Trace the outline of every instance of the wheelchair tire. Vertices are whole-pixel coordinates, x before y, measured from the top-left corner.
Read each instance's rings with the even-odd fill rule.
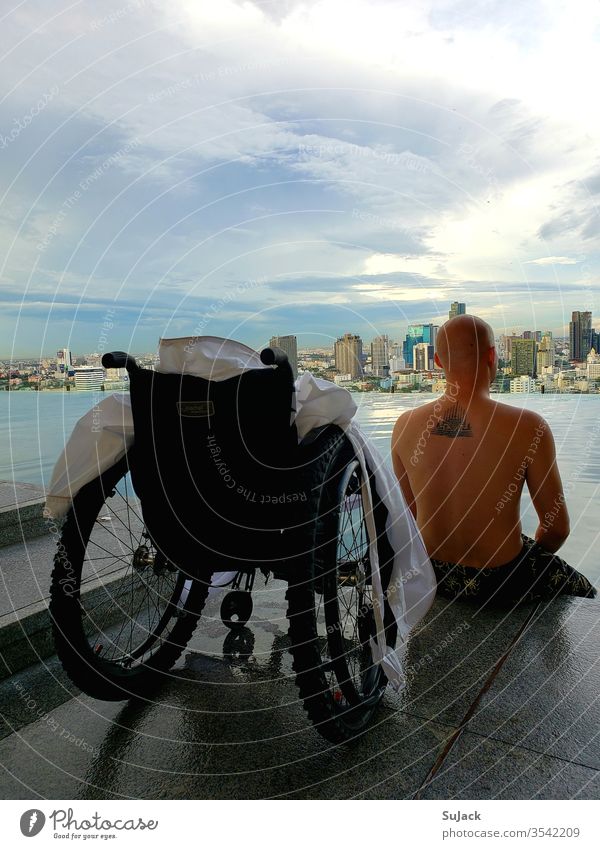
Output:
[[[244,628],[251,617],[253,609],[253,602],[251,592],[236,590],[232,590],[225,595],[221,604],[220,610],[220,614],[223,624],[228,628],[233,630]]]
[[[374,663],[369,641],[375,630],[368,565],[368,540],[360,495],[361,469],[351,444],[338,428],[330,428],[310,446],[310,457],[306,459],[306,491],[310,493],[307,515],[316,517],[307,523],[306,543],[301,550],[314,553],[297,566],[289,582],[287,594],[290,641],[296,680],[305,709],[318,731],[328,740],[335,743],[346,742],[360,735],[367,727],[383,695],[387,681],[381,668]]]
[[[52,573],[50,608],[56,651],[66,672],[78,688],[96,699],[119,700],[148,694],[160,677],[176,662],[192,635],[207,597],[209,581],[193,580],[171,565],[155,551],[146,533],[138,503],[127,476],[129,461],[125,458],[79,491],[64,522]]]

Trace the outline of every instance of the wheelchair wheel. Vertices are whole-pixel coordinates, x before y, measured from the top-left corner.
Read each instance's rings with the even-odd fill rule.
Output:
[[[374,663],[369,641],[375,632],[366,526],[360,492],[362,477],[361,469],[350,443],[339,430],[329,431],[315,443],[307,487],[313,502],[310,508],[315,518],[308,526],[307,543],[303,550],[314,551],[311,567],[299,566],[289,585],[287,593],[291,648],[298,687],[308,715],[323,736],[334,743],[347,741],[365,730],[384,692],[387,681],[380,667]]]
[[[252,614],[253,606],[252,596],[250,592],[237,590],[234,590],[227,593],[222,602],[220,609],[220,615],[224,625],[233,630],[245,627]]]
[[[142,520],[140,506],[127,475],[129,463],[125,459],[80,490],[64,523],[52,574],[50,610],[57,653],[67,673],[75,684],[87,694],[99,699],[118,700],[145,694],[163,673],[175,663],[192,635],[208,592],[208,583],[191,579],[178,570],[155,550]]]

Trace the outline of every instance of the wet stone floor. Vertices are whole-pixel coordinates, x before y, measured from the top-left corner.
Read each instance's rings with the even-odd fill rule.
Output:
[[[399,696],[389,688],[369,731],[351,743],[335,747],[320,736],[302,709],[294,682],[288,645],[283,583],[273,582],[254,589],[254,613],[246,629],[234,636],[220,623],[218,598],[210,600],[189,647],[151,701],[99,702],[77,692],[53,657],[4,680],[0,685],[0,798],[9,799],[181,798],[188,799],[290,798],[595,799],[600,798],[600,606],[596,601],[564,598],[549,604],[502,611],[479,611],[464,603],[448,604],[439,599],[411,639],[406,658],[408,685]]]

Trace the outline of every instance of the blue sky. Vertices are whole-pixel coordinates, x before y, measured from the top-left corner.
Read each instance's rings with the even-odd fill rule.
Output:
[[[367,340],[383,331],[400,340],[409,321],[444,321],[451,300],[458,299],[491,322],[498,334],[534,328],[564,332],[572,309],[591,309],[599,326],[600,167],[598,98],[600,9],[596,2],[401,2],[324,0],[269,2],[120,0],[102,3],[29,0],[1,13],[0,194],[0,357],[46,355],[68,344],[76,354],[96,350],[110,309],[109,348],[153,351],[160,336],[229,335],[259,348],[274,334],[296,333],[300,345],[330,344],[343,331],[359,333]]]

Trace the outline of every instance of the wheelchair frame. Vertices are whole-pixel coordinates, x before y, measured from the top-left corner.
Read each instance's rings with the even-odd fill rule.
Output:
[[[192,524],[199,501],[188,504],[186,498],[196,485],[194,473],[205,460],[199,449],[192,455],[183,492],[176,499],[165,483],[172,482],[172,471],[158,461],[156,443],[148,442],[144,417],[148,412],[135,396],[138,378],[181,404],[196,404],[197,414],[210,408],[213,393],[228,390],[191,376],[144,374],[130,355],[120,351],[103,356],[105,368],[126,367],[131,378],[135,444],[123,461],[80,491],[66,520],[53,571],[50,608],[57,652],[68,674],[79,687],[96,698],[116,700],[150,695],[182,653],[198,622],[214,571],[236,571],[232,588],[223,598],[220,618],[233,631],[244,627],[252,614],[252,588],[257,569],[286,581],[290,646],[297,683],[305,709],[321,735],[334,742],[350,741],[366,729],[384,692],[386,680],[372,653],[375,625],[370,575],[369,544],[361,497],[362,470],[349,441],[340,429],[330,424],[310,432],[299,444],[290,412],[293,408],[294,378],[285,352],[267,347],[261,353],[261,361],[275,372],[271,385],[280,387],[280,410],[272,412],[282,429],[287,418],[289,433],[268,433],[266,442],[251,418],[238,412],[241,442],[250,434],[247,464],[257,461],[266,479],[283,480],[290,476],[288,448],[295,440],[294,486],[305,488],[306,502],[268,513],[255,511],[256,527],[239,531],[251,555],[235,568],[235,539],[224,558],[225,569],[189,566],[211,550],[206,538],[224,532],[226,515],[216,517],[203,537]],[[86,582],[102,583],[104,564],[113,547],[125,573],[117,590],[96,588],[90,611]],[[176,429],[169,431],[176,451],[187,452],[201,414],[184,423],[179,447]],[[141,507],[126,492],[128,469]],[[127,542],[126,521],[137,523]],[[161,510],[173,513],[161,526]],[[265,561],[259,556],[263,545],[271,556]],[[152,406],[150,420],[160,429]],[[191,402],[185,392],[201,393]],[[129,631],[132,646],[122,646]],[[230,510],[230,504],[222,499],[220,508]],[[111,512],[110,527],[102,510]],[[234,388],[243,386],[245,371]],[[142,598],[150,598],[146,610]],[[157,479],[164,492],[157,492]]]

